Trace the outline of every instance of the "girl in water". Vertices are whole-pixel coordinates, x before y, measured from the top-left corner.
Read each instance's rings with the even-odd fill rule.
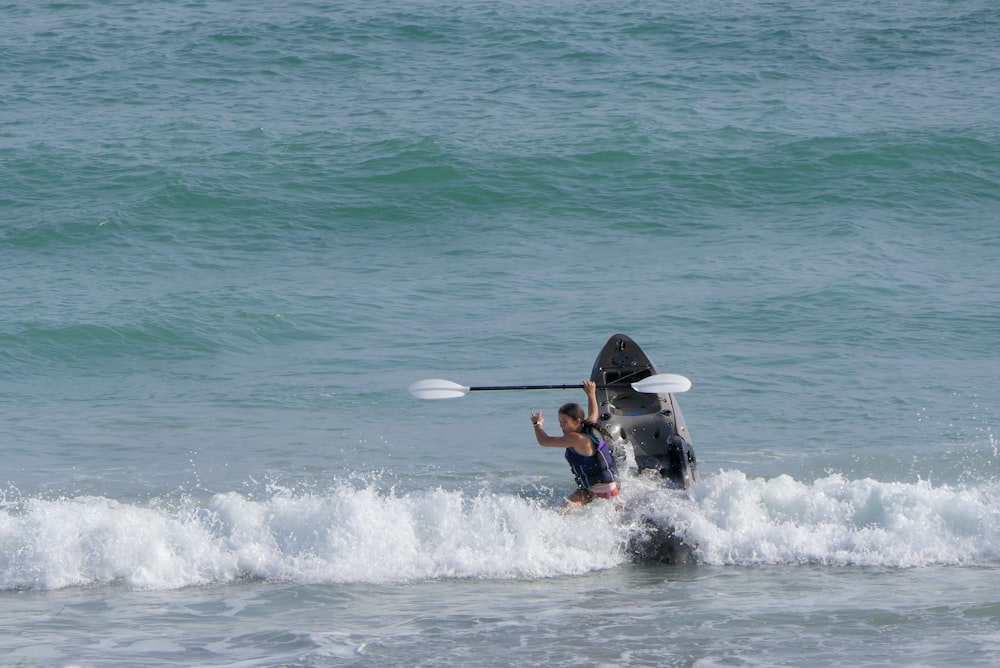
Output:
[[[619,495],[619,490],[615,478],[615,464],[605,436],[606,432],[597,425],[598,407],[596,396],[596,384],[592,381],[584,381],[583,388],[588,398],[588,411],[585,419],[583,408],[578,403],[567,403],[558,410],[559,425],[562,432],[562,436],[549,436],[545,431],[541,412],[531,414],[531,420],[538,445],[565,448],[565,456],[577,481],[578,489],[568,496],[566,500],[568,505],[581,506],[588,504],[596,497],[609,499]]]

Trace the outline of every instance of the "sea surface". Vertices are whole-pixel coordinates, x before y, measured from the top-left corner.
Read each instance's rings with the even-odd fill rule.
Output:
[[[992,0],[697,1],[352,1],[72,0],[0,3],[0,666],[408,667],[413,666],[995,666],[1000,653],[1000,7]],[[406,391],[415,380],[438,377],[468,385],[579,384],[610,335],[629,334],[663,371],[688,376],[694,386],[679,398],[703,477],[688,493],[625,478],[623,503],[673,527],[696,547],[694,563],[674,566],[629,555],[630,514],[601,501],[573,514],[559,512],[573,481],[559,451],[535,446],[528,415],[585,397],[579,390],[475,392],[454,401],[419,402]]]

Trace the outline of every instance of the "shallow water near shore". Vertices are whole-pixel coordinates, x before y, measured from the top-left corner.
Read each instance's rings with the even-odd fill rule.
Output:
[[[235,8],[198,2],[70,3],[0,7],[0,306],[0,462],[0,666],[470,666],[993,665],[1000,603],[992,585],[1000,560],[996,351],[1000,345],[1000,132],[996,121],[999,17],[990,3],[707,3],[673,6],[427,2],[324,6],[308,2]],[[454,401],[420,402],[405,391],[417,379],[441,376],[468,385],[578,383],[614,332],[631,335],[662,371],[691,377],[693,388],[680,396],[703,479],[687,494],[624,479],[621,511],[601,502],[568,516],[559,510],[572,479],[559,453],[534,446],[527,416],[584,396],[573,391],[475,393]],[[669,523],[696,547],[693,565],[636,561],[625,548],[640,516]]]

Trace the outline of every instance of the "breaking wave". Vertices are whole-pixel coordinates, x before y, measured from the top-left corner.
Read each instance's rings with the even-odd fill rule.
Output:
[[[95,496],[14,499],[0,504],[0,590],[116,585],[158,590],[256,579],[302,583],[388,583],[447,578],[530,579],[580,574],[628,562],[627,540],[642,517],[673,528],[695,548],[696,562],[715,565],[798,564],[901,568],[928,565],[976,565],[1000,561],[1000,485],[991,482],[964,487],[936,486],[926,481],[903,483],[830,476],[805,483],[784,475],[769,479],[750,478],[738,471],[723,471],[706,477],[691,492],[669,491],[648,480],[626,480],[622,509],[604,501],[565,515],[554,501],[492,491],[469,492],[441,489],[406,493],[341,483],[322,493],[270,488],[259,497],[231,491],[206,498],[136,503]]]

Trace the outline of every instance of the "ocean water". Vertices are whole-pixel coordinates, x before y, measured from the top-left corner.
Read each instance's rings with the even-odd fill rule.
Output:
[[[1000,387],[1000,10],[988,0],[706,2],[249,2],[83,0],[0,4],[0,666],[991,666],[1000,654],[1000,470],[998,394]],[[419,402],[405,391],[414,380],[438,376],[470,385],[579,383],[604,343],[616,331],[632,336],[663,371],[688,375],[694,387],[680,396],[703,479],[686,494],[631,478],[621,483],[628,513],[601,502],[569,515],[559,509],[573,482],[559,453],[534,445],[528,414],[583,397],[576,391],[474,393],[457,401]],[[624,548],[638,512],[672,525],[697,547],[693,564],[636,561]]]

